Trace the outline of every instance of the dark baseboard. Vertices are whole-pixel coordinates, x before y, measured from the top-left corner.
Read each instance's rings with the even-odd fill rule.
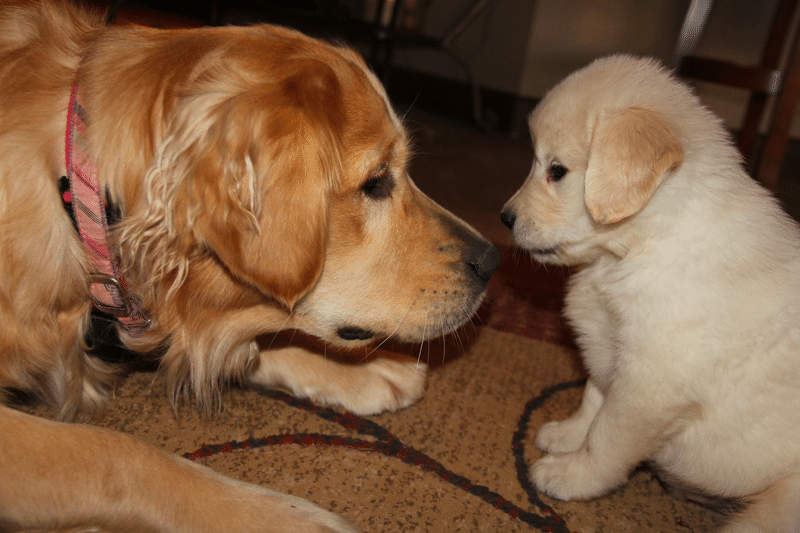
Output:
[[[480,128],[488,132],[518,136],[528,136],[527,117],[535,106],[538,100],[483,87],[479,88],[480,94],[480,120],[476,123],[473,100],[473,89],[469,83],[445,78],[425,73],[394,67],[390,70],[386,84],[389,95],[394,104],[403,107],[411,106],[452,118],[475,123]]]

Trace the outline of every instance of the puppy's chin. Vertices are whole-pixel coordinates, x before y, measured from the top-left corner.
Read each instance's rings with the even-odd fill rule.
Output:
[[[566,264],[565,260],[563,247],[559,245],[545,246],[527,246],[518,242],[519,246],[529,253],[532,259],[541,264],[562,265]]]
[[[590,249],[586,250],[579,246],[574,246],[560,245],[555,247],[537,249],[525,248],[530,254],[532,259],[541,264],[565,267],[569,267],[585,265],[592,263],[597,259],[598,255],[595,250]]]
[[[553,246],[545,248],[535,248],[527,249],[533,258],[540,262],[549,262],[557,260],[558,254],[560,247],[558,246]]]
[[[566,241],[554,245],[542,243],[523,242],[517,241],[517,245],[529,253],[532,259],[541,264],[570,267],[590,264],[607,255],[618,256],[620,252],[607,242],[599,242],[595,239],[577,239],[573,241]]]

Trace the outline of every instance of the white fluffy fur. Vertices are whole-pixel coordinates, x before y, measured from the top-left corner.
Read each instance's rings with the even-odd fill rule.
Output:
[[[690,90],[654,61],[623,56],[600,59],[561,82],[544,99],[529,119],[536,158],[528,179],[503,210],[507,224],[513,220],[514,239],[540,262],[582,266],[572,278],[565,306],[590,376],[580,410],[567,421],[546,423],[537,435],[536,446],[549,453],[530,468],[531,479],[544,493],[565,500],[597,497],[624,483],[632,468],[644,460],[653,461],[669,480],[703,494],[735,499],[746,507],[733,514],[724,532],[800,532],[800,230],[761,186],[748,177],[719,119],[703,107]],[[552,165],[564,166],[569,172],[560,180],[552,179]]]

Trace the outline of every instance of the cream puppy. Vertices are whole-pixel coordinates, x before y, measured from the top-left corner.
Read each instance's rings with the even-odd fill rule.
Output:
[[[546,96],[529,119],[535,155],[530,176],[503,209],[502,221],[512,229],[515,241],[541,263],[582,266],[572,277],[564,311],[575,331],[589,377],[580,410],[567,420],[545,424],[538,433],[535,445],[548,454],[530,468],[530,478],[542,491],[562,500],[595,498],[624,483],[632,469],[644,460],[654,463],[664,479],[690,493],[732,503],[733,512],[724,532],[800,532],[800,230],[765,190],[748,176],[719,119],[701,105],[692,92],[653,60],[614,55],[595,62],[565,79]]]

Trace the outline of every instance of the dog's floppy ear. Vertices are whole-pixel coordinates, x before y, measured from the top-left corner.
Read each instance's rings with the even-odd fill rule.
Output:
[[[193,254],[213,253],[233,276],[290,307],[315,283],[322,270],[327,242],[329,195],[340,173],[340,133],[343,110],[339,84],[333,69],[318,60],[295,60],[276,78],[254,86],[250,79],[231,79],[219,73],[195,84],[198,89],[180,99],[158,163],[147,178],[151,204],[164,211],[159,222],[162,244],[143,243],[156,258],[155,248],[169,249],[166,265],[155,265],[163,277],[181,282]]]
[[[614,223],[634,214],[644,207],[667,172],[678,167],[683,162],[683,152],[670,126],[658,112],[640,107],[631,107],[623,110],[601,114],[598,119],[592,139],[585,181],[585,201],[592,218],[600,224]]]

